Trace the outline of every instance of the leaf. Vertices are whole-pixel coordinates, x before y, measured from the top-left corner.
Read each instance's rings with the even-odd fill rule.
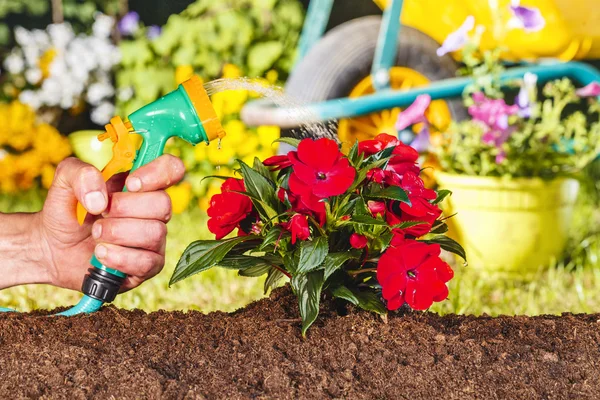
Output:
[[[254,157],[253,169],[256,171],[266,179],[270,181],[272,178],[271,174],[268,168],[262,163],[258,157]]]
[[[202,179],[202,181],[207,179],[214,178],[225,180],[226,180],[232,177],[230,176],[212,175],[207,175],[209,176],[204,176]]]
[[[343,299],[355,305],[358,305],[360,300],[356,297],[354,293],[349,289],[346,286],[340,285],[331,290],[331,293],[334,297]]]
[[[251,71],[251,75],[262,75],[266,70],[270,68],[281,55],[283,51],[283,44],[277,41],[271,41],[267,42],[259,43],[250,48],[248,55],[248,66]]]
[[[348,159],[353,163],[355,167],[358,167],[360,165],[357,163],[358,159],[358,140],[356,140],[350,150],[348,154]]]
[[[259,265],[257,265],[241,270],[237,273],[241,276],[248,277],[258,277],[263,275],[267,273],[272,269],[274,269],[270,264],[266,263],[263,264]]]
[[[273,289],[278,282],[285,276],[281,271],[275,268],[271,268],[271,269],[268,274],[264,284],[264,294],[266,294],[267,293],[269,289]]]
[[[319,313],[319,308],[321,292],[324,280],[323,276],[323,271],[319,270],[303,274],[294,275],[291,280],[292,287],[298,299],[300,312],[302,319],[302,336],[305,337],[308,329],[315,321]]]
[[[186,248],[177,264],[174,272],[169,282],[169,286],[190,276],[208,269],[218,264],[236,245],[245,241],[256,239],[256,236],[245,236],[221,240],[201,240],[193,242]]]
[[[328,243],[326,237],[321,236],[312,240],[303,241],[300,246],[300,254],[299,261],[296,273],[306,273],[314,270],[320,267],[328,252]]]
[[[354,215],[361,216],[371,216],[371,214],[363,198],[359,197],[358,199],[357,197],[354,213]]]
[[[431,203],[434,204],[438,204],[443,201],[446,197],[452,194],[453,193],[449,190],[439,190],[437,193],[437,198]]]
[[[347,192],[353,192],[365,179],[369,171],[374,168],[378,168],[384,165],[388,160],[384,158],[383,160],[379,160],[371,163],[363,167],[359,168],[354,184],[349,188]]]
[[[440,220],[436,220],[432,226],[432,228],[429,233],[439,234],[443,234],[447,232],[448,230],[448,225],[444,222]]]
[[[285,269],[293,275],[296,274],[298,267],[300,256],[299,257],[300,252],[299,249],[294,250],[296,251],[291,252],[287,252],[284,256],[284,263]]]
[[[238,160],[244,180],[246,191],[258,199],[270,205],[275,196],[275,191],[272,182],[240,160]]]
[[[295,138],[287,137],[281,137],[274,141],[274,143],[279,142],[288,144],[296,148],[299,146],[300,140]]]
[[[272,244],[274,245],[276,243],[283,237],[284,233],[287,233],[287,231],[284,231],[281,227],[276,225],[268,231],[264,238],[262,245],[259,248],[259,250],[264,250],[268,246]]]
[[[383,226],[388,224],[385,221],[374,218],[370,216],[364,215],[356,215],[352,217],[351,221],[355,223],[366,225],[379,225]]]
[[[381,315],[387,315],[387,310],[377,294],[370,292],[365,292],[354,292],[354,294],[358,300],[358,306],[363,309],[369,311],[374,312]]]
[[[345,252],[328,253],[323,262],[324,270],[324,279],[326,280],[337,270],[342,267],[345,262],[353,258],[358,258],[354,252],[349,251]]]
[[[463,258],[466,262],[466,254],[463,248],[459,243],[447,236],[440,235],[425,241],[426,243],[430,243],[439,244],[441,248],[454,254],[456,254]]]
[[[382,190],[372,192],[364,195],[367,197],[389,199],[402,202],[411,205],[408,195],[402,188],[395,186],[390,186]]]
[[[401,223],[393,226],[392,225],[392,229],[406,229],[415,226],[425,224],[428,222],[420,221],[405,221]]]
[[[257,277],[267,273],[272,266],[271,262],[265,258],[245,255],[228,255],[218,263],[217,267],[239,270],[239,275],[249,277]]]

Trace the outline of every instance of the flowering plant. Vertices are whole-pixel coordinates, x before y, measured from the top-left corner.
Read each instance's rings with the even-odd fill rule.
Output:
[[[416,310],[423,310],[448,297],[447,283],[453,276],[453,269],[440,258],[441,248],[465,257],[462,246],[442,234],[448,230],[438,204],[451,192],[426,189],[419,177],[418,152],[391,136],[383,134],[372,140],[355,143],[347,157],[341,153],[336,142],[325,138],[314,140],[279,139],[298,148],[287,155],[272,157],[262,162],[255,158],[252,168],[241,160],[239,172],[242,179],[226,178],[219,193],[210,199],[208,229],[216,235],[216,240],[199,240],[189,245],[177,265],[170,283],[174,283],[215,266],[238,270],[241,276],[260,276],[266,274],[265,292],[284,277],[288,277],[299,302],[303,335],[318,316],[320,298],[323,291],[335,298],[342,299],[364,309],[382,314],[406,304]],[[236,229],[237,237],[224,238]]]
[[[519,90],[513,101],[506,100],[510,90],[502,88],[500,76],[506,69],[500,60],[504,50],[500,47],[482,51],[480,46],[484,27],[475,26],[475,20],[471,15],[458,30],[449,35],[438,51],[439,55],[461,50],[464,64],[463,73],[474,77],[474,82],[465,89],[463,97],[470,119],[452,123],[435,146],[430,146],[428,134],[419,142],[436,155],[443,170],[451,173],[484,176],[538,177],[548,179],[574,173],[593,161],[600,149],[600,104],[597,99],[600,94],[600,85],[596,82],[577,90],[569,79],[556,80],[546,84],[540,94],[538,90],[538,76],[528,73],[518,82],[512,82],[513,89]],[[494,35],[513,29],[522,29],[526,32],[535,32],[544,28],[545,22],[538,9],[519,5],[519,1],[513,1],[509,8],[511,18],[506,25],[496,24]],[[421,122],[424,116],[423,111],[429,104],[430,98],[424,94],[399,116],[397,129]]]
[[[114,18],[101,14],[97,14],[90,35],[76,35],[69,23],[50,24],[45,30],[35,29],[31,31],[21,27],[15,28],[15,38],[17,45],[5,59],[3,64],[8,76],[4,78],[3,92],[10,100],[17,99],[30,106],[40,114],[46,116],[49,122],[56,123],[63,110],[76,114],[89,106],[91,110],[91,118],[94,123],[101,125],[106,124],[114,114],[112,72],[120,59],[118,48],[111,43],[110,35],[114,22]]]

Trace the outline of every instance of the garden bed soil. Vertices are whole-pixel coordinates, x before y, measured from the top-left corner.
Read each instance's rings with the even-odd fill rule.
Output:
[[[109,306],[89,316],[45,318],[35,314],[0,314],[0,398],[106,398],[230,399],[263,398],[442,399],[498,398],[529,399],[600,398],[600,315],[575,315],[528,317],[481,317],[449,315],[442,317],[432,313],[404,312],[390,315],[387,322],[369,313],[351,309],[346,316],[340,316],[331,302],[323,307],[322,315],[308,333],[307,339],[301,338],[296,301],[287,287],[275,291],[271,296],[234,313],[158,312],[124,311]]]

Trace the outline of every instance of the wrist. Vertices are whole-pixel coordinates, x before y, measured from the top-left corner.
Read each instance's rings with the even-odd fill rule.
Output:
[[[50,283],[50,275],[48,269],[48,261],[47,253],[44,249],[45,243],[41,230],[40,213],[18,213],[16,214],[0,214],[0,289],[19,285],[37,283]]]

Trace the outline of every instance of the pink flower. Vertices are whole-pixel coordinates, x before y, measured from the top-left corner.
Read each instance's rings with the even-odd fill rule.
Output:
[[[367,238],[365,236],[355,233],[353,233],[350,237],[350,244],[353,248],[357,249],[361,249],[366,247],[368,242]]]
[[[481,139],[487,144],[493,145],[499,148],[504,144],[515,130],[514,126],[510,126],[508,120],[509,116],[519,113],[519,105],[507,105],[503,99],[489,99],[483,93],[479,92],[473,95],[474,105],[470,106],[468,110],[473,119],[482,123],[486,126],[487,130]]]
[[[413,103],[399,114],[395,127],[399,131],[403,130],[414,124],[423,123],[423,127],[411,144],[411,146],[420,153],[427,151],[429,147],[430,137],[429,122],[425,116],[425,113],[431,102],[431,97],[426,94],[422,95],[419,95]]]
[[[591,82],[591,83],[581,88],[577,89],[576,94],[580,97],[595,97],[600,96],[600,83],[596,82]]]

